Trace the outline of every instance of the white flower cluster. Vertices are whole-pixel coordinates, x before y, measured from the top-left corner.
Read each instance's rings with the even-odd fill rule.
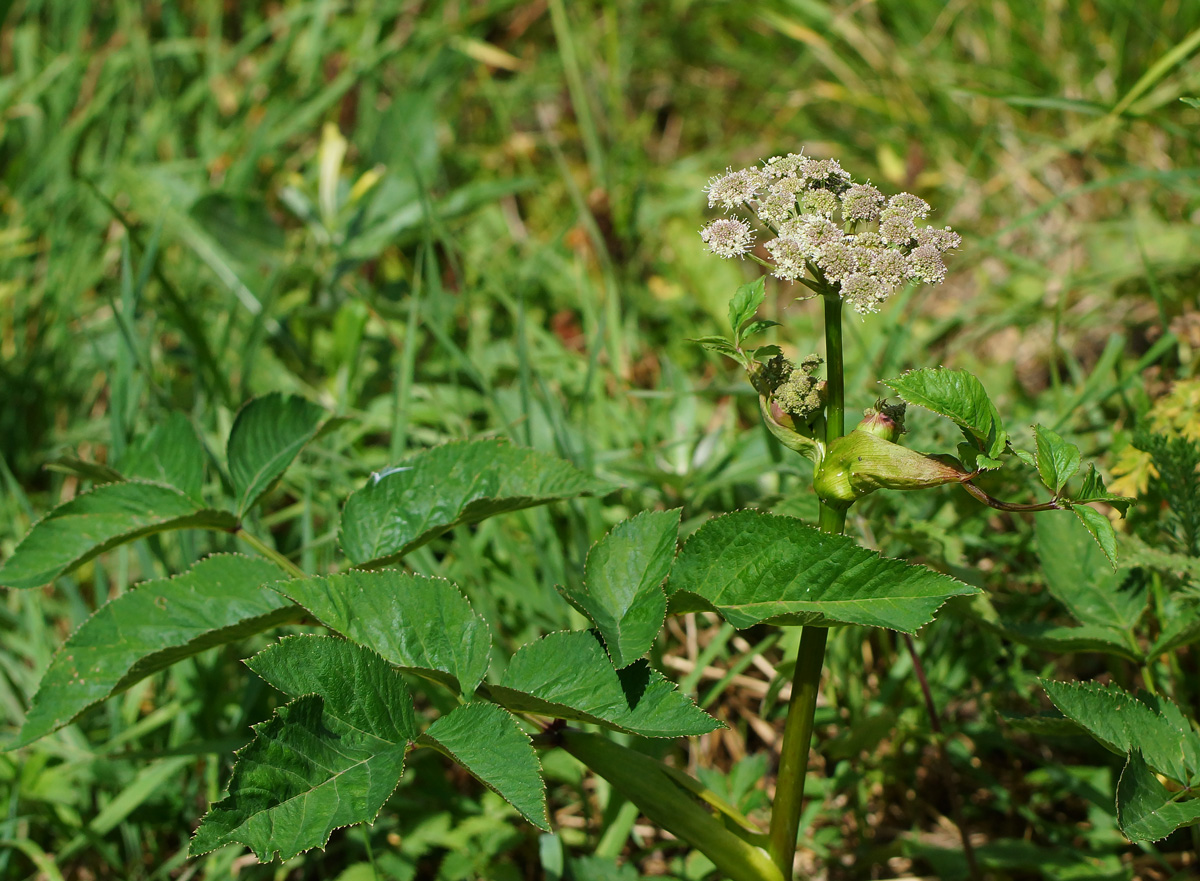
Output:
[[[931,206],[915,195],[904,192],[888,198],[871,184],[856,184],[836,160],[815,160],[799,154],[773,157],[761,167],[731,170],[711,180],[706,188],[710,207],[720,206],[728,212],[746,205],[775,236],[764,243],[774,276],[792,282],[810,272],[839,288],[843,299],[861,313],[874,312],[897,289],[910,282],[937,284],[946,276],[943,253],[960,245],[961,237],[950,229],[916,225],[927,217]],[[753,248],[754,233],[749,223],[737,218],[722,218],[709,223],[699,233],[710,251],[724,258],[743,257]]]

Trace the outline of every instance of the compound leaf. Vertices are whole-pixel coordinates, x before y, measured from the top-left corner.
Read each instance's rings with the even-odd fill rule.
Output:
[[[513,657],[499,685],[485,686],[491,698],[508,709],[575,721],[590,722],[616,730],[652,737],[673,737],[711,732],[722,725],[695,705],[693,701],[642,660],[617,672],[594,634],[587,631],[555,632],[522,647]]]
[[[979,380],[966,370],[939,367],[914,370],[884,382],[909,402],[925,408],[951,419],[975,439],[980,450],[987,458],[996,459],[1004,452],[1008,438],[996,409]]]
[[[261,584],[278,579],[280,570],[266,560],[225,553],[206,558],[179,576],[145,582],[102,606],[78,628],[55,655],[42,678],[20,732],[8,748],[21,747],[70,723],[89,707],[127,689],[145,677],[214,646],[233,642],[298,618],[301,611]]]
[[[1115,753],[1126,754],[1136,748],[1141,750],[1147,763],[1157,771],[1184,784],[1200,770],[1200,736],[1193,732],[1173,705],[1166,707],[1154,706],[1116,686],[1106,686],[1093,682],[1076,683],[1041,680],[1041,684],[1054,704],[1066,716],[1088,731],[1096,740]]]
[[[606,491],[608,487],[564,461],[533,450],[516,447],[499,440],[450,443],[418,453],[400,465],[373,476],[369,484],[348,497],[342,513],[340,537],[343,548],[355,565],[377,568],[389,564],[456,525],[475,522],[500,514],[564,499]]]
[[[409,740],[396,738],[393,726],[380,731],[364,728],[335,714],[320,695],[305,695],[278,709],[271,719],[254,727],[255,739],[239,753],[226,796],[211,807],[192,840],[189,852],[195,857],[236,841],[250,847],[262,862],[277,856],[284,860],[313,847],[324,847],[334,829],[362,822],[372,822],[400,781]],[[366,693],[359,700],[374,701],[377,696]],[[385,707],[372,715],[386,717]]]
[[[432,746],[459,763],[479,780],[511,804],[531,823],[541,829],[549,831],[545,792],[540,765],[529,738],[512,715],[501,707],[486,702],[473,702],[459,707],[435,721],[420,738],[420,742]]]
[[[0,568],[0,585],[21,589],[41,586],[113,547],[153,533],[172,529],[195,528],[230,530],[236,527],[237,519],[227,512],[205,508],[175,487],[141,481],[127,481],[98,486],[55,508],[33,526],[8,560]]]
[[[630,665],[649,650],[663,624],[667,603],[662,584],[670,570],[674,557],[681,510],[662,512],[646,512],[618,524],[590,550],[585,565],[585,586],[576,589],[559,588],[564,598],[593,622],[603,637],[610,656],[618,669]]]
[[[714,610],[740,630],[762,622],[811,625],[854,624],[883,627],[912,633],[931,620],[949,597],[979,593],[978,589],[926,568],[890,559],[857,545],[850,537],[820,532],[793,518],[742,510],[710,520],[689,539],[676,559],[667,588],[672,612]]]
[[[300,397],[273,393],[251,400],[241,408],[233,424],[227,446],[227,456],[230,473],[237,499],[238,517],[244,516],[278,479],[299,453],[318,433],[326,415],[325,409]]]
[[[484,620],[473,612],[469,603],[452,583],[444,579],[411,574],[393,569],[373,572],[351,571],[344,573],[276,583],[271,586],[305,608],[322,623],[350,639],[377,652],[389,662],[464,694],[471,695],[487,671],[490,649],[490,633]]]

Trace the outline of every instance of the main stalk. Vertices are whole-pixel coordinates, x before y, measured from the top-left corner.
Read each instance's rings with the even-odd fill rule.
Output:
[[[792,695],[785,724],[770,831],[770,856],[784,878],[791,878],[803,800],[808,756],[811,744],[816,704],[825,652],[828,630],[824,627],[803,627],[792,683]],[[826,450],[844,434],[844,375],[843,366],[842,303],[838,292],[828,287],[823,291],[827,369]],[[844,530],[845,511],[821,504],[819,526],[824,533],[839,534]]]

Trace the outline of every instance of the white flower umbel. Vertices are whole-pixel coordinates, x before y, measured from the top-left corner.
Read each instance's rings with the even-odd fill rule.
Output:
[[[738,219],[727,218],[713,221],[700,231],[701,237],[711,252],[723,258],[741,257],[748,252],[753,242],[754,233],[748,223]]]
[[[861,314],[876,312],[893,292],[907,284],[938,284],[946,278],[945,253],[960,246],[962,238],[951,229],[917,225],[928,217],[932,207],[924,200],[910,192],[888,196],[870,183],[856,183],[835,159],[820,160],[792,153],[767,159],[761,167],[732,170],[711,179],[706,189],[710,207],[748,210],[770,233],[762,248],[769,260],[750,255],[783,281],[799,281],[819,292],[837,294]],[[713,221],[700,231],[707,249],[726,259],[750,254],[755,236],[750,223],[733,216]]]

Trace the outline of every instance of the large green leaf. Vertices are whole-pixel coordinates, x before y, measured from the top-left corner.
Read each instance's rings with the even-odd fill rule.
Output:
[[[1004,452],[1008,438],[996,408],[979,380],[967,371],[939,367],[914,370],[884,382],[910,403],[923,407],[951,419],[975,439],[980,450],[989,458],[995,459]]]
[[[848,537],[823,533],[792,518],[744,510],[710,520],[687,541],[675,563],[667,587],[673,611],[715,610],[738,629],[764,622],[811,625],[854,624],[878,626],[911,633],[930,621],[949,597],[979,593],[978,589],[931,570],[885,557],[861,547]]]
[[[1117,786],[1116,800],[1118,821],[1122,831],[1131,841],[1157,841],[1166,837],[1177,829],[1200,822],[1200,799],[1180,800],[1181,793],[1171,793],[1156,776],[1140,750],[1135,749],[1130,754]]]
[[[304,607],[326,626],[375,651],[394,664],[457,691],[470,695],[487,672],[490,649],[490,635],[486,622],[476,614],[455,586],[450,581],[392,570],[371,572],[353,571],[327,576],[281,582],[271,586]]]
[[[1145,609],[1147,600],[1144,586],[1134,583],[1123,589],[1127,573],[1113,571],[1102,551],[1086,529],[1073,518],[1065,515],[1038,516],[1035,526],[1038,553],[1049,591],[1079,622],[1128,632],[1137,624]]]
[[[32,588],[46,584],[61,574],[120,544],[160,531],[187,528],[232,530],[238,522],[230,513],[205,508],[181,491],[172,487],[141,481],[130,481],[99,486],[54,509],[35,524],[0,570],[0,585],[16,588]]]
[[[175,487],[194,499],[199,499],[204,479],[204,470],[207,454],[190,420],[183,413],[173,412],[164,421],[155,425],[132,444],[121,459],[119,470],[126,478],[146,480]]]
[[[238,517],[244,516],[283,473],[299,453],[317,434],[326,415],[325,409],[302,398],[273,393],[252,400],[242,407],[233,424],[227,446],[227,460],[237,499]]]
[[[544,830],[549,830],[544,784],[541,775],[541,767],[528,735],[522,730],[514,717],[501,707],[483,702],[474,702],[459,707],[434,722],[420,738],[418,742],[432,746],[458,762],[474,776],[510,803],[531,823]]]
[[[125,690],[148,675],[214,646],[232,642],[300,617],[301,610],[282,599],[278,593],[260,586],[281,576],[277,567],[262,559],[227,554],[208,557],[180,576],[146,582],[101,607],[64,643],[43,676],[21,730],[8,748],[23,746],[70,723],[87,708]]]
[[[374,651],[350,641],[330,636],[304,635],[283,638],[248,660],[247,665],[268,683],[292,698],[315,693],[323,698],[325,712],[362,730],[371,732],[390,741],[416,740],[417,727],[412,698],[398,670]]]
[[[337,716],[317,694],[303,696],[278,709],[272,718],[254,728],[256,738],[239,753],[226,796],[211,807],[191,841],[190,854],[196,856],[234,842],[248,845],[263,862],[277,855],[284,861],[309,848],[324,846],[334,828],[373,821],[395,788],[403,772],[409,739],[398,737],[395,725],[378,732]],[[388,716],[383,706],[370,715],[382,719]],[[364,702],[378,699],[369,691],[359,697]]]
[[[1140,748],[1146,761],[1156,770],[1184,784],[1200,772],[1200,739],[1173,704],[1131,695],[1117,686],[1106,686],[1093,682],[1076,683],[1040,680],[1051,700],[1063,714],[1085,729],[1102,744],[1119,755]]]
[[[597,626],[617,669],[628,666],[649,650],[663,624],[667,603],[662,586],[674,558],[681,511],[677,510],[662,512],[645,512],[629,520],[619,523],[590,550],[585,565],[585,586],[577,589],[559,588],[562,595]]]
[[[694,702],[643,660],[617,672],[594,634],[584,631],[554,633],[524,646],[514,655],[499,685],[485,686],[492,699],[511,710],[598,724],[617,730],[652,737],[672,737],[706,733],[723,726],[697,707]]]
[[[1079,447],[1066,441],[1053,431],[1039,424],[1034,429],[1036,448],[1036,466],[1042,481],[1057,497],[1067,482],[1079,469],[1081,462]]]
[[[418,453],[400,465],[373,476],[368,485],[349,496],[342,513],[340,539],[345,552],[356,565],[377,568],[396,560],[458,524],[475,522],[500,514],[563,499],[605,491],[610,488],[561,460],[497,440],[450,443]]]

